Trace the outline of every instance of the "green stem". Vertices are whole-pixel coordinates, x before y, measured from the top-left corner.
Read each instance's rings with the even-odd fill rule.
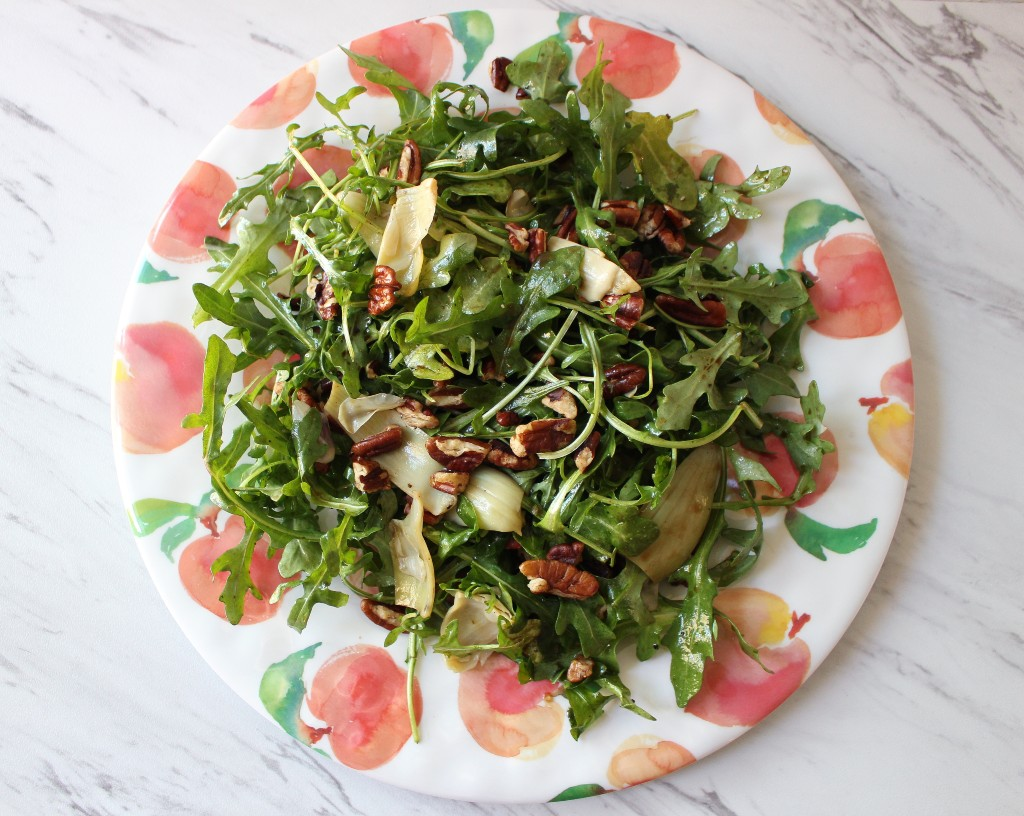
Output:
[[[655,447],[674,449],[691,449],[700,447],[713,441],[726,433],[745,410],[745,404],[741,403],[733,411],[723,425],[705,436],[684,440],[667,440],[635,429],[615,415],[607,408],[602,409],[601,415],[611,426],[631,439],[638,442]]]

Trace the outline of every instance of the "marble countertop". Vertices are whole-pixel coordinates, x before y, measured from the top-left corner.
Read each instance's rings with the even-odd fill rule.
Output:
[[[141,4],[115,0],[38,0],[0,5],[5,46],[0,56],[0,198],[7,249],[0,264],[0,550],[7,566],[0,632],[0,813],[506,813],[873,814],[1018,813],[1024,788],[1024,559],[1020,554],[1021,503],[1013,486],[1024,394],[1015,344],[1024,341],[1024,285],[1018,268],[1024,227],[1024,6],[1012,2],[725,1],[716,3],[600,0],[565,7],[673,33],[760,89],[804,127],[832,160],[867,212],[893,270],[911,335],[917,388],[916,453],[904,514],[875,588],[839,646],[791,702],[733,745],[668,779],[609,796],[558,805],[513,808],[447,802],[381,785],[305,749],[238,699],[201,660],[163,607],[136,552],[117,490],[111,453],[108,386],[120,300],[141,243],[170,189],[217,128],[264,87],[337,42],[416,16],[497,3],[424,0],[372,5],[315,0]]]

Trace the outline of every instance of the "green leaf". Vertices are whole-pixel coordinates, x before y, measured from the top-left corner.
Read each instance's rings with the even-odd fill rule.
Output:
[[[744,380],[753,403],[757,406],[762,406],[773,396],[799,397],[800,393],[795,383],[786,368],[770,362],[761,362],[757,368],[746,374]]]
[[[309,726],[301,720],[301,711],[306,692],[303,674],[306,665],[321,644],[319,642],[292,654],[281,661],[270,665],[263,674],[259,689],[259,698],[269,714],[289,735],[307,745],[311,744],[323,734]]]
[[[784,229],[784,239],[781,262],[784,267],[791,267],[808,247],[826,237],[831,228],[842,221],[862,220],[863,216],[837,205],[829,204],[817,199],[803,201],[791,208],[786,218]]]
[[[878,518],[866,523],[847,528],[835,528],[814,520],[798,510],[790,508],[785,516],[785,524],[794,541],[804,550],[822,561],[827,559],[826,550],[839,554],[848,554],[864,547],[877,529]]]
[[[659,532],[657,525],[649,519],[641,515],[639,509],[634,506],[612,505],[591,500],[581,503],[566,526],[581,540],[609,552],[618,551],[628,556],[637,556],[658,538]]]
[[[177,548],[187,540],[194,532],[197,526],[195,518],[188,517],[183,519],[177,523],[167,528],[162,537],[160,545],[161,551],[170,561],[173,561],[173,555]]]
[[[496,348],[493,354],[499,371],[511,376],[518,368],[526,368],[521,351],[521,344],[525,337],[542,323],[558,315],[559,308],[548,304],[548,299],[576,285],[580,278],[585,251],[579,247],[568,247],[541,256],[531,269],[522,285],[512,291],[513,300],[509,324],[496,341]]]
[[[156,498],[139,499],[133,503],[129,511],[129,519],[134,533],[138,536],[148,536],[161,527],[180,517],[194,517],[197,508],[191,504]]]
[[[465,80],[481,60],[494,38],[494,28],[490,17],[487,13],[480,11],[464,11],[451,13],[446,15],[450,23],[453,35],[462,45],[466,55],[466,61],[463,66]]]
[[[627,123],[643,128],[629,148],[641,176],[659,201],[686,212],[696,207],[697,189],[690,163],[672,148],[669,141],[674,124],[669,116],[655,116],[648,113],[631,111],[626,116]]]
[[[561,600],[555,626],[555,634],[562,635],[571,627],[577,634],[583,654],[587,657],[598,658],[603,656],[605,652],[616,640],[615,632],[597,617],[595,610],[576,600]]]
[[[244,601],[249,594],[258,599],[262,599],[262,595],[252,580],[250,570],[255,547],[263,532],[246,519],[245,532],[239,544],[220,555],[211,566],[211,575],[226,571],[230,573],[219,599],[224,605],[227,619],[231,624],[238,624],[244,613]]]
[[[141,284],[150,284],[178,280],[179,276],[174,276],[164,270],[160,270],[156,268],[147,260],[143,264],[137,276],[137,282]]]
[[[322,413],[312,408],[298,419],[293,419],[291,430],[291,436],[295,449],[298,474],[304,477],[311,473],[318,458],[326,452],[327,447],[320,439],[323,426]]]
[[[598,143],[600,162],[594,176],[594,181],[602,192],[602,197],[608,199],[618,198],[620,193],[619,174],[619,158],[621,153],[629,147],[634,139],[641,134],[640,129],[632,126],[627,119],[627,111],[631,104],[630,99],[604,80],[602,74],[606,62],[598,62],[582,81],[578,97],[587,107],[590,113],[590,126]]]
[[[189,414],[182,423],[183,427],[203,427],[202,446],[204,459],[209,463],[221,449],[228,387],[235,369],[235,356],[219,336],[213,334],[208,344],[204,365],[203,382],[203,403],[199,414]]]
[[[548,801],[555,802],[566,801],[591,797],[607,793],[611,791],[595,783],[589,784],[585,783],[568,787]]]
[[[706,396],[712,409],[722,408],[715,383],[719,370],[725,361],[739,352],[742,337],[738,329],[730,329],[714,346],[692,352],[680,358],[680,364],[694,368],[693,372],[686,378],[666,386],[660,401],[655,425],[662,430],[676,430],[688,428],[693,420],[694,407],[698,400]]]
[[[397,101],[402,122],[407,123],[427,114],[430,109],[430,100],[420,92],[412,81],[376,58],[368,55],[362,55],[340,46],[342,51],[360,67],[366,71],[366,81],[386,87]]]
[[[553,102],[563,101],[571,87],[562,80],[570,62],[570,56],[566,52],[564,44],[556,37],[550,37],[523,52],[507,67],[506,72],[510,82],[526,91],[532,99]]]

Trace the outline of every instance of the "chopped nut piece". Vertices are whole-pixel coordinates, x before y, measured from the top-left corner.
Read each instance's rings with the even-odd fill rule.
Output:
[[[632,228],[636,226],[640,218],[640,209],[635,201],[627,200],[608,200],[602,202],[600,209],[613,214],[617,225]]]
[[[513,251],[520,253],[527,251],[529,243],[529,234],[527,229],[511,222],[504,225],[508,235],[509,244]]]
[[[538,455],[531,453],[521,457],[516,455],[506,443],[501,440],[494,440],[487,456],[487,462],[495,466],[518,472],[531,469],[538,466],[539,462]]]
[[[512,411],[499,411],[495,417],[495,420],[497,424],[503,427],[510,427],[516,425],[521,424],[522,420],[518,414]]]
[[[540,255],[547,251],[547,232],[541,228],[530,228],[528,231],[528,258],[531,264],[535,262]]]
[[[556,234],[559,238],[575,242],[578,240],[578,234],[575,226],[577,214],[576,208],[571,205],[565,205],[554,220],[553,225],[558,227]]]
[[[470,474],[466,472],[453,472],[445,470],[432,474],[430,478],[430,483],[433,488],[449,495],[457,496],[463,493],[469,485],[470,478]]]
[[[313,301],[319,316],[322,320],[329,321],[335,319],[340,311],[334,291],[323,270],[319,269],[311,275],[307,285],[307,294]]]
[[[578,407],[576,402],[570,393],[561,387],[551,392],[542,399],[542,404],[564,417],[570,419],[576,419],[578,412]]]
[[[506,377],[498,371],[497,366],[493,358],[488,358],[481,364],[481,378],[484,382],[493,381],[504,382]]]
[[[426,449],[430,457],[447,469],[454,472],[467,473],[477,468],[484,462],[491,447],[490,443],[470,438],[436,436],[427,440]]]
[[[396,606],[381,603],[365,597],[360,603],[360,609],[370,621],[390,631],[398,627],[407,610]]]
[[[652,270],[650,261],[644,257],[642,253],[637,250],[631,250],[622,255],[619,259],[620,266],[635,280],[639,281],[651,276]]]
[[[609,306],[619,304],[613,317],[613,321],[618,327],[628,331],[635,327],[642,316],[645,304],[644,297],[640,294],[634,293],[624,296],[609,294],[602,299],[602,303]]]
[[[399,160],[397,175],[397,180],[405,182],[412,186],[416,186],[420,183],[422,175],[422,162],[420,150],[416,142],[410,139],[405,141]]]
[[[592,675],[595,663],[593,659],[581,656],[577,656],[571,662],[566,674],[567,680],[572,683],[579,683],[587,679]]]
[[[430,409],[426,408],[419,402],[407,397],[402,404],[398,405],[395,409],[404,422],[411,427],[423,429],[432,429],[439,427],[439,420]]]
[[[368,309],[371,314],[380,315],[394,307],[397,301],[396,294],[401,287],[399,283],[394,269],[386,265],[376,265],[373,272],[373,283],[370,287],[368,293],[369,304]]]
[[[724,305],[719,301],[707,297],[701,299],[701,307],[691,301],[666,294],[655,295],[655,304],[672,318],[691,325],[715,328],[724,326],[726,322],[726,310]]]
[[[379,363],[371,360],[364,368],[367,379],[375,379],[380,375]]]
[[[636,227],[638,235],[641,239],[649,239],[656,236],[664,223],[666,214],[663,205],[659,204],[647,204],[642,208]]]
[[[575,420],[564,418],[558,419],[539,419],[516,427],[514,436],[509,443],[512,450],[517,456],[523,457],[531,453],[549,452],[557,450],[567,445],[571,442],[576,429]]]
[[[674,255],[681,255],[685,254],[686,246],[685,238],[682,234],[667,227],[663,227],[658,231],[657,236],[668,253]]]
[[[585,471],[593,463],[598,445],[600,441],[600,432],[595,430],[590,434],[585,442],[574,454],[574,463],[579,471]]]
[[[403,431],[398,425],[388,425],[381,431],[353,444],[351,450],[351,455],[355,458],[370,458],[396,450],[403,444]]]
[[[536,594],[545,593],[568,599],[579,600],[591,597],[597,593],[599,586],[597,579],[591,574],[572,565],[561,561],[533,559],[525,561],[519,565],[519,570],[529,581],[528,585],[531,592]]]
[[[495,89],[501,92],[507,91],[511,84],[506,71],[512,60],[505,57],[497,57],[491,63],[489,71],[490,80]]]
[[[451,410],[464,410],[468,407],[463,398],[466,389],[455,386],[436,384],[434,388],[427,393],[427,401],[431,404],[440,408]]]
[[[352,461],[355,485],[359,491],[366,493],[373,493],[382,491],[391,487],[390,475],[386,472],[377,461],[370,459],[356,459]]]
[[[311,392],[305,387],[299,387],[294,393],[294,398],[312,408],[318,409],[320,407]]]
[[[605,379],[603,391],[605,398],[610,398],[628,393],[640,386],[647,377],[647,370],[639,365],[628,363],[618,363],[605,370]]]
[[[566,563],[576,566],[582,561],[585,547],[581,542],[571,542],[571,543],[556,545],[550,548],[546,556],[548,560],[560,561]]]
[[[433,526],[442,521],[443,517],[432,513],[424,508],[423,511],[423,519],[424,525]],[[408,515],[411,509],[413,500],[411,495],[406,494],[404,504],[404,514]]]
[[[521,100],[530,98],[530,94],[524,89],[519,87],[516,92],[515,97],[517,100]]]
[[[667,221],[675,231],[680,231],[689,226],[691,222],[689,218],[684,215],[681,211],[667,204],[662,206],[664,207],[665,215]]]

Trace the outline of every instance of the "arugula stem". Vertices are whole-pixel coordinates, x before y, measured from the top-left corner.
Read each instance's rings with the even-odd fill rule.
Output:
[[[408,631],[408,642],[407,661],[408,667],[406,682],[406,699],[410,720],[411,733],[414,743],[420,743],[420,733],[415,704],[415,674],[421,637],[417,631]]]
[[[723,425],[707,435],[686,440],[667,440],[635,429],[615,415],[607,408],[602,409],[601,415],[611,426],[632,440],[656,447],[675,449],[693,449],[713,441],[726,433],[745,410],[745,403],[741,403],[733,411]]]
[[[547,460],[560,458],[574,452],[590,435],[596,426],[603,404],[603,369],[599,344],[596,339],[593,328],[584,323],[580,323],[580,332],[583,342],[590,352],[593,369],[592,387],[593,393],[589,413],[588,420],[583,429],[568,445],[556,451],[538,454],[540,459]]]
[[[278,534],[283,536],[311,541],[319,541],[322,533],[288,527],[284,526],[261,511],[243,502],[236,492],[229,486],[224,478],[211,469],[211,480],[218,493],[239,510],[242,515],[248,518],[265,532]]]

